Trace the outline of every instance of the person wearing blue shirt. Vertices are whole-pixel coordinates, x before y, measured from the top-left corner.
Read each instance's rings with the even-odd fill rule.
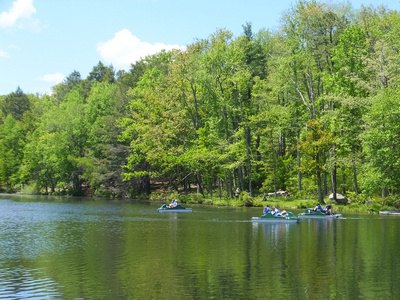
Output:
[[[269,204],[265,206],[263,211],[264,215],[265,215],[271,212],[272,211]]]
[[[332,207],[330,205],[326,205],[323,210],[323,211],[326,215],[330,215],[333,214],[332,209]]]
[[[174,199],[169,206],[171,208],[173,208],[177,206],[178,205],[178,201],[175,199]]]
[[[314,213],[315,212],[318,210],[322,212],[323,210],[320,204],[318,202],[317,205],[314,209]]]
[[[287,212],[284,210],[281,212],[278,205],[275,205],[275,207],[273,213],[274,216],[279,216],[283,217],[283,213]]]

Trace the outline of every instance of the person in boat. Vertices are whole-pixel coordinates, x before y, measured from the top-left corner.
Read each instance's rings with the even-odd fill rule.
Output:
[[[241,192],[239,187],[238,187],[235,192],[235,197],[238,198]]]
[[[274,216],[278,216],[283,217],[283,213],[286,213],[286,211],[284,210],[281,212],[278,205],[275,205],[275,207],[273,213]]]
[[[269,204],[268,204],[264,207],[263,214],[265,215],[269,213],[272,213],[272,209],[271,209]]]
[[[173,201],[172,199],[171,205],[170,203],[169,208],[172,208],[177,207],[178,203],[178,202],[175,198]]]
[[[333,214],[332,209],[333,208],[329,205],[327,205],[323,208],[323,212],[327,215],[331,215]]]
[[[323,210],[320,204],[318,202],[317,205],[313,210],[314,212],[318,211],[318,210],[322,212]]]

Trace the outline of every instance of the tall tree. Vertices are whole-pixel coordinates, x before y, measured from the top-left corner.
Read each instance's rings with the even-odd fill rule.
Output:
[[[25,149],[24,164],[24,174],[31,173],[31,177],[36,183],[38,190],[50,191],[55,192],[56,188],[63,190],[68,190],[69,193],[76,195],[82,195],[82,170],[78,165],[78,159],[84,155],[84,149],[87,139],[87,129],[83,118],[84,106],[84,100],[77,88],[67,94],[65,101],[58,106],[54,106],[42,115],[40,125],[32,134]]]
[[[99,63],[95,66],[94,66],[87,79],[92,82],[94,81],[103,82],[113,83],[115,80],[115,73],[114,69],[112,65],[108,67],[104,65],[100,60]]]
[[[8,192],[15,191],[16,185],[20,182],[18,176],[19,172],[19,168],[22,162],[23,156],[23,151],[26,140],[25,139],[25,131],[22,126],[22,123],[14,119],[14,118],[10,113],[5,119],[3,124],[0,125],[0,190],[3,186]]]
[[[373,195],[381,189],[383,197],[387,196],[387,192],[397,193],[399,190],[400,179],[399,175],[400,157],[399,146],[400,136],[400,116],[398,111],[400,95],[399,88],[395,89],[385,89],[371,99],[371,108],[364,118],[366,125],[366,129],[363,135],[363,147],[367,162],[364,167],[363,186],[365,190],[369,195]]]
[[[318,193],[318,198],[320,203],[324,203],[323,197],[322,184],[322,179],[321,175],[323,171],[326,159],[326,157],[321,154],[328,152],[333,145],[334,141],[334,137],[333,133],[325,129],[323,129],[319,119],[314,120],[310,120],[307,124],[307,132],[304,141],[299,142],[299,148],[300,152],[304,155],[302,161],[302,170],[313,173],[316,177],[317,181]]]
[[[69,75],[69,76],[65,78],[63,82],[56,85],[52,88],[53,92],[53,96],[57,103],[64,101],[64,99],[65,95],[69,92],[77,85],[82,81],[81,76],[79,72],[75,70]]]
[[[22,119],[24,112],[29,110],[30,108],[30,103],[29,99],[27,95],[23,93],[22,89],[19,86],[16,91],[11,93],[5,97],[4,101],[1,108],[4,116],[6,116],[10,114],[12,115],[14,119],[18,120],[18,121]]]
[[[86,100],[84,108],[84,120],[88,135],[84,156],[77,158],[78,163],[83,169],[82,177],[91,183],[90,185],[96,195],[119,197],[124,197],[128,196],[130,185],[130,181],[123,181],[122,174],[123,170],[122,166],[126,163],[125,159],[128,154],[127,147],[117,141],[121,131],[118,125],[117,120],[126,113],[120,109],[117,103],[120,91],[118,85],[105,82],[95,82],[92,87],[90,95]]]
[[[366,64],[368,52],[368,46],[366,37],[359,26],[349,26],[339,37],[339,43],[332,51],[333,72],[327,73],[324,79],[327,93],[334,96],[330,98],[326,98],[330,100],[328,105],[331,109],[328,115],[331,130],[338,134],[337,144],[333,153],[331,162],[334,192],[334,196],[336,200],[336,169],[338,165],[344,167],[351,167],[353,172],[354,184],[354,190],[358,195],[359,191],[357,177],[357,167],[362,149],[359,135],[360,135],[363,129],[362,116],[365,111],[367,102],[364,100],[369,94],[368,84],[370,75],[366,68]]]

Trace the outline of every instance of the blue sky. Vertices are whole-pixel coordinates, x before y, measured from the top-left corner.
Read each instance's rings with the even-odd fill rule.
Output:
[[[101,60],[106,66],[112,64],[116,70],[122,69],[129,70],[129,66],[141,57],[158,52],[162,49],[181,48],[193,43],[198,38],[207,38],[218,29],[223,28],[232,31],[235,37],[243,33],[242,25],[251,21],[254,33],[263,28],[274,30],[279,24],[279,20],[285,10],[289,9],[296,0],[205,0],[199,1],[177,0],[6,0],[0,0],[0,95],[8,94],[16,90],[19,85],[25,93],[46,93],[51,91],[51,87],[60,82],[75,70],[80,72],[82,78],[86,78],[95,65]],[[345,1],[327,0],[328,3],[350,2],[355,10],[362,5],[371,5],[383,4],[390,9],[400,10],[400,0],[355,0]]]

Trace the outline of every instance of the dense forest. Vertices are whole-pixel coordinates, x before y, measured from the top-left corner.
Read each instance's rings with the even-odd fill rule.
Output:
[[[117,71],[99,62],[84,80],[78,71],[73,71],[63,82],[53,87],[52,95],[26,94],[18,87],[15,92],[0,97],[0,190],[4,192],[21,191],[25,192],[118,197],[134,197],[140,194],[150,194],[160,187],[169,192],[191,193],[208,197],[233,197],[236,189],[255,195],[286,189],[292,195],[313,194],[321,200],[330,193],[386,197],[399,191],[400,181],[400,13],[383,7],[363,7],[355,11],[350,5],[333,5],[310,0],[299,2],[282,14],[280,27],[274,31],[264,29],[254,33],[251,23],[243,24],[243,35],[236,37],[228,30],[221,28],[207,38],[188,45],[185,51],[163,51],[132,64],[129,71]]]

